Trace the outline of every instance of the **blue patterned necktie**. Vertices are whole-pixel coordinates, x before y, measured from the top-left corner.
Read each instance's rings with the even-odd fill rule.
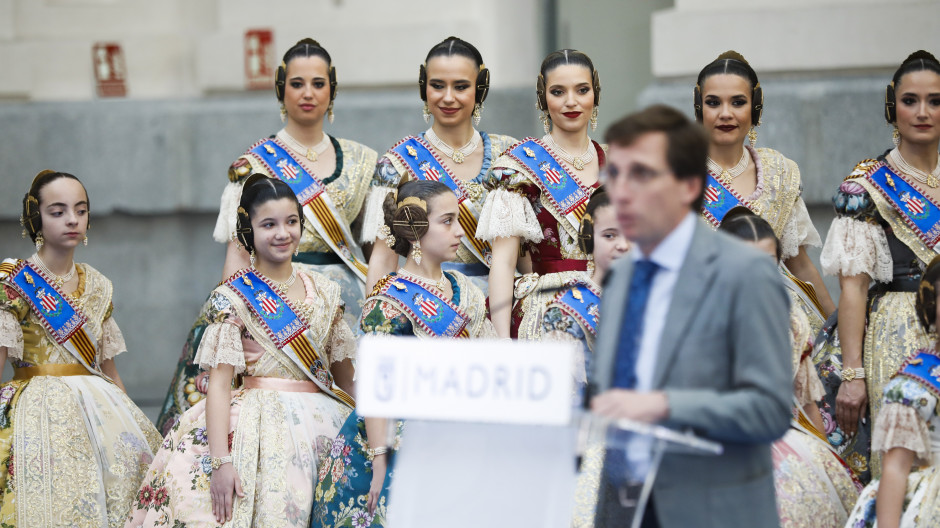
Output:
[[[616,358],[613,386],[621,388],[635,389],[637,384],[636,371],[636,364],[643,332],[643,320],[653,279],[660,266],[650,260],[645,259],[636,261],[630,284],[628,301],[624,316]]]

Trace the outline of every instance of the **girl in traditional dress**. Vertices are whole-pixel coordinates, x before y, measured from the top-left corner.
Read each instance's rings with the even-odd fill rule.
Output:
[[[411,180],[437,180],[446,184],[459,199],[460,221],[465,233],[454,261],[445,264],[444,269],[459,271],[473,280],[476,285],[486,291],[491,249],[487,242],[477,239],[474,235],[486,192],[482,182],[493,162],[506,148],[517,141],[512,137],[475,130],[482,117],[483,105],[489,89],[490,75],[477,48],[470,43],[456,37],[450,37],[431,48],[419,70],[418,87],[424,106],[424,121],[433,120],[430,129],[418,135],[405,137],[380,158],[376,166],[363,216],[362,242],[374,244],[370,260],[366,287],[369,292],[380,278],[397,269],[399,257],[381,241],[387,236],[383,208],[385,197],[401,183]]]
[[[824,272],[839,277],[841,289],[838,316],[838,333],[843,363],[835,410],[839,426],[849,435],[856,433],[858,421],[870,417],[870,426],[877,429],[884,385],[905,360],[921,348],[929,347],[932,341],[918,323],[914,308],[915,292],[924,268],[936,255],[940,229],[940,161],[937,156],[940,143],[940,64],[933,55],[921,50],[912,54],[900,65],[886,89],[885,117],[895,128],[896,146],[875,159],[864,160],[847,176],[833,199],[836,212],[820,260]],[[874,479],[880,476],[880,456],[872,453],[870,466],[862,455],[855,453],[845,458],[855,470],[870,470]]]
[[[390,234],[383,241],[398,255],[407,256],[405,266],[380,279],[365,303],[360,324],[364,333],[425,338],[476,338],[495,337],[495,330],[485,314],[485,298],[481,290],[459,271],[443,271],[442,264],[453,259],[460,247],[465,233],[459,221],[458,199],[447,185],[434,181],[410,181],[402,185],[396,194],[387,195],[385,205],[385,222]],[[385,527],[389,508],[387,497],[391,482],[395,445],[386,443],[387,419],[364,418],[354,412],[347,420],[333,443],[328,460],[321,466],[316,491],[312,527]]]
[[[936,342],[933,346],[919,350],[902,364],[898,372],[884,387],[881,413],[873,431],[872,450],[883,454],[881,479],[872,481],[863,491],[845,527],[850,528],[872,528],[876,522],[879,528],[909,528],[940,525],[940,478],[937,455],[940,450],[940,358],[940,342]],[[940,311],[938,299],[940,288],[940,257],[934,257],[921,278],[916,300],[916,313],[920,323],[932,339],[936,339],[936,325]]]
[[[573,283],[570,287],[558,293],[546,310],[542,320],[544,338],[579,342],[581,346],[574,369],[576,405],[580,406],[591,372],[593,353],[599,314],[601,285],[613,261],[624,255],[631,246],[622,233],[606,192],[597,190],[588,203],[580,226],[579,243],[582,251],[589,256],[590,277]],[[603,461],[603,448],[600,444],[590,446],[583,456],[576,486],[572,526],[576,528],[588,528],[593,526]]]
[[[791,283],[788,288],[792,303],[790,314],[794,388],[793,419],[789,431],[772,446],[778,512],[782,528],[796,528],[808,526],[837,528],[842,526],[858,497],[859,488],[850,469],[829,444],[824,432],[823,420],[816,403],[825,392],[811,358],[813,333],[807,318],[797,301],[799,289]],[[767,253],[779,262],[782,255],[782,248],[769,222],[742,206],[727,213],[719,229],[744,240]]]
[[[314,479],[335,435],[352,408],[352,386],[355,339],[344,319],[340,286],[323,275],[292,264],[291,258],[303,238],[304,211],[288,184],[260,173],[246,179],[237,211],[236,238],[252,256],[252,265],[225,280],[209,297],[208,322],[195,363],[210,372],[207,398],[184,413],[165,439],[141,487],[127,528],[146,526],[239,526],[307,526],[310,518]],[[231,391],[234,376],[242,378],[239,390]]]
[[[605,149],[589,137],[587,128],[595,129],[601,88],[598,74],[589,56],[575,50],[566,49],[550,53],[542,63],[536,86],[537,102],[546,133],[541,139],[528,138],[510,147],[495,163],[485,182],[490,191],[486,199],[476,236],[491,243],[493,248],[493,260],[489,276],[489,300],[492,320],[500,337],[538,339],[542,336],[542,311],[558,289],[573,279],[585,279],[588,258],[578,246],[577,237],[586,204],[597,184],[599,172],[605,161]],[[531,272],[514,283],[514,271]]]
[[[232,239],[236,221],[236,211],[244,182],[250,174],[259,173],[288,182],[304,206],[305,223],[298,254],[293,261],[305,269],[321,273],[341,286],[343,300],[351,312],[346,314],[348,324],[354,327],[363,295],[363,285],[366,275],[365,262],[349,227],[360,213],[377,155],[372,149],[353,141],[332,137],[324,132],[324,120],[333,121],[333,105],[336,94],[337,78],[329,53],[314,40],[308,38],[300,41],[287,51],[275,75],[275,90],[286,126],[275,135],[258,141],[233,163],[229,170],[229,183],[223,192],[218,220],[213,235],[216,241],[228,244],[223,279],[249,265],[249,254]],[[158,422],[158,428],[165,434],[174,424],[180,414],[206,395],[206,376],[193,361],[208,322],[206,315],[210,307],[206,302],[188,336]]]
[[[125,341],[112,315],[112,283],[90,265],[73,261],[76,246],[87,242],[90,202],[83,185],[71,174],[46,170],[37,175],[23,201],[22,224],[38,250],[27,260],[7,259],[0,266],[0,370],[8,358],[13,366],[14,378],[0,388],[0,526],[122,527],[135,498],[137,489],[161,440],[152,424],[126,394],[113,358],[126,351]]]

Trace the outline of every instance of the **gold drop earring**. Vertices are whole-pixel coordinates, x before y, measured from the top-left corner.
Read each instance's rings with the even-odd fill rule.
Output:
[[[422,253],[420,247],[420,241],[415,241],[413,245],[411,250],[410,257],[414,260],[417,265],[421,264],[422,257]]]
[[[901,140],[901,136],[898,127],[895,125],[893,128],[892,137],[892,141],[895,147],[899,147]]]
[[[424,103],[423,112],[423,118],[425,122],[429,124],[432,115],[430,111],[429,106],[427,102]]]
[[[35,243],[35,247],[37,252],[43,247],[44,243],[44,238],[41,231],[36,234]]]
[[[592,110],[592,114],[590,120],[590,126],[592,131],[596,131],[597,127],[598,117],[598,110],[596,105]]]

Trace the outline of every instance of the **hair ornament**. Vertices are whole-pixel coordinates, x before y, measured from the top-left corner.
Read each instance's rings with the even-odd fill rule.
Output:
[[[415,196],[410,196],[405,198],[401,201],[397,202],[397,207],[400,208],[412,205],[422,209],[426,214],[427,210],[427,203],[422,199]]]

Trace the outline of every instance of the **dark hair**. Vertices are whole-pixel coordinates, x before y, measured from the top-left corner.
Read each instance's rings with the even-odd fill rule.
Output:
[[[486,68],[481,54],[477,48],[467,41],[454,36],[451,36],[432,47],[428,53],[424,62],[419,68],[419,94],[423,102],[427,100],[427,64],[432,58],[437,57],[462,56],[474,62],[478,71],[475,86],[475,103],[482,104],[488,93],[490,81],[490,71]]]
[[[90,200],[88,196],[87,190],[78,178],[72,174],[50,170],[43,170],[34,178],[28,192],[24,196],[22,203],[21,224],[23,225],[25,232],[34,243],[37,235],[42,229],[42,223],[39,199],[41,189],[48,184],[58,179],[65,178],[72,179],[80,183],[85,191],[89,212],[88,227],[90,227]]]
[[[932,259],[925,270],[921,278],[917,293],[915,304],[917,316],[924,329],[928,332],[934,331],[931,327],[936,325],[937,289],[940,282],[940,255]]]
[[[757,242],[767,239],[773,240],[775,245],[776,260],[779,262],[782,258],[782,249],[779,240],[770,224],[764,219],[743,206],[736,206],[725,215],[718,229],[740,239],[752,242]]]
[[[695,179],[701,182],[701,192],[692,205],[692,209],[697,212],[701,209],[703,201],[707,168],[706,161],[708,154],[708,138],[702,126],[690,120],[679,111],[666,105],[653,105],[639,112],[629,115],[610,126],[605,134],[605,141],[611,145],[628,146],[647,133],[663,132],[667,138],[666,159],[671,170],[677,179]]]
[[[236,235],[238,242],[249,252],[255,248],[251,223],[251,217],[260,205],[269,201],[287,198],[292,199],[297,205],[297,211],[300,218],[301,229],[303,228],[304,218],[302,207],[291,188],[284,182],[276,178],[270,178],[263,174],[256,173],[249,176],[244,183],[237,212]]]
[[[390,193],[386,196],[383,206],[385,222],[395,239],[393,251],[402,256],[407,256],[413,242],[424,236],[429,229],[430,199],[436,196],[452,192],[448,186],[438,181],[430,180],[413,180],[400,184],[397,193]],[[424,201],[424,209],[417,201]]]
[[[932,54],[924,50],[918,50],[911,54],[903,61],[894,74],[892,78],[892,82],[886,87],[885,102],[885,117],[887,122],[892,124],[896,122],[896,89],[902,77],[909,73],[920,71],[931,71],[940,75],[940,61]]]
[[[330,88],[330,99],[331,103],[335,99],[337,82],[335,69],[332,65],[331,56],[316,40],[309,38],[304,38],[288,49],[283,58],[275,73],[275,90],[278,101],[283,102],[285,90],[287,72],[287,68],[292,59],[299,57],[320,57],[327,63]]]
[[[763,104],[763,96],[757,74],[742,55],[732,50],[729,50],[721,54],[713,61],[704,67],[698,75],[693,94],[693,102],[696,120],[703,121],[702,101],[703,95],[702,91],[706,79],[714,75],[725,74],[737,75],[748,81],[751,91],[751,124],[755,126],[759,125]]]
[[[584,215],[579,228],[578,239],[579,249],[586,254],[592,254],[594,250],[594,245],[595,213],[599,209],[610,205],[609,197],[603,187],[599,187],[592,195],[586,206]]]
[[[547,76],[549,72],[562,65],[579,65],[588,69],[592,77],[592,88],[594,92],[594,102],[595,106],[599,104],[601,88],[598,73],[589,57],[582,52],[571,49],[563,49],[548,54],[543,61],[540,67],[540,72],[537,81],[537,104],[539,109],[543,111],[547,111],[547,101],[545,93]]]

